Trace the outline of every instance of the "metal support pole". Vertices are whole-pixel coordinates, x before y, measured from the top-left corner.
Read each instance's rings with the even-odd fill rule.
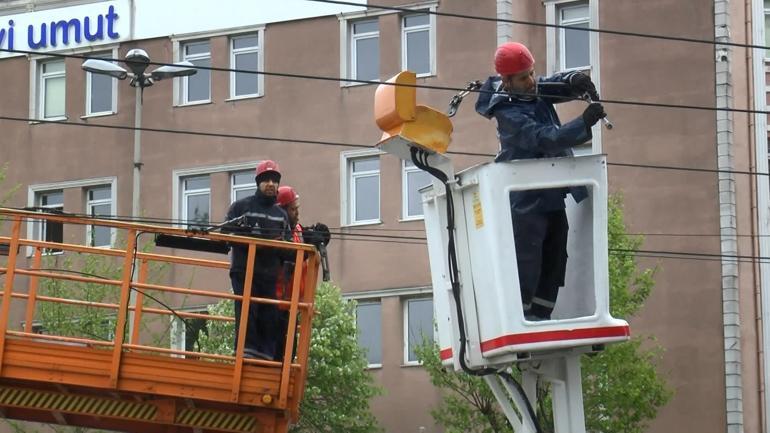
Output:
[[[537,383],[542,380],[550,383],[551,388],[554,428],[554,433],[586,433],[582,389],[582,381],[580,359],[581,353],[565,353],[559,356],[539,360],[535,362],[523,362],[520,366],[522,373],[522,380],[521,384],[526,397],[521,394],[514,384],[510,383],[499,375],[483,376],[499,403],[503,412],[516,433],[534,433],[536,428],[527,408],[527,399],[533,408],[537,406]]]
[[[140,190],[141,184],[140,180],[142,163],[141,160],[141,138],[142,110],[142,102],[143,90],[141,86],[137,85],[135,89],[135,106],[134,139],[133,174],[132,203],[132,217],[137,218],[140,214]]]
[[[140,206],[141,170],[142,166],[141,159],[141,138],[142,110],[142,105],[143,89],[141,85],[135,86],[135,105],[134,138],[133,175],[132,200],[132,218],[138,218],[140,215]],[[134,336],[134,310],[130,310],[128,320],[128,335]],[[128,303],[130,307],[136,305],[136,296],[134,290],[130,290]],[[138,263],[134,263],[134,269],[138,268]]]

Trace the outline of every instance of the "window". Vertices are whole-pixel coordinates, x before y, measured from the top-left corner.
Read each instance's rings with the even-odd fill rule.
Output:
[[[770,46],[770,0],[764,0],[764,17],[765,39],[765,46]],[[766,58],[770,57],[770,49],[765,54]]]
[[[182,77],[181,81],[182,89],[182,104],[186,104],[210,101],[210,70],[202,69],[198,69],[196,74],[190,76]],[[182,60],[189,61],[196,66],[211,67],[211,58],[210,45],[208,41],[197,41],[183,44],[181,48],[182,56]]]
[[[195,228],[200,228],[195,224],[210,224],[212,200],[215,206],[221,206],[225,202],[229,203],[253,193],[256,188],[254,184],[254,170],[260,161],[244,161],[219,165],[199,166],[172,170],[172,189],[171,198],[168,202],[172,219],[177,222],[176,227],[184,228],[193,223]],[[216,187],[212,198],[211,184],[224,185],[222,191],[217,192]]]
[[[65,85],[66,77],[64,60],[57,59],[38,63],[38,70],[39,79],[38,88],[38,116],[44,119],[65,119]]]
[[[379,23],[378,19],[355,21],[351,23],[351,40],[350,51],[351,55],[350,74],[350,78],[361,80],[379,80],[379,62],[380,58],[379,47]]]
[[[380,165],[379,156],[361,157],[348,160],[348,168],[349,180],[347,188],[348,194],[348,222],[352,224],[361,223],[368,223],[379,222],[380,214]]]
[[[259,53],[259,36],[256,34],[233,37],[230,40],[230,64],[232,69],[257,71],[260,70]],[[258,96],[260,93],[260,80],[261,75],[248,73],[234,72],[230,72],[230,98],[241,98]]]
[[[418,299],[407,299],[404,306],[404,361],[408,364],[413,364],[419,362],[414,349],[427,342],[433,343],[434,338],[433,309],[433,303],[431,298],[422,298]]]
[[[356,307],[356,319],[357,335],[359,346],[365,350],[369,367],[377,367],[382,365],[381,316],[381,302],[373,302],[359,303]]]
[[[202,175],[187,177],[182,179],[182,221],[187,224],[188,228],[193,228],[197,226],[208,225],[210,220],[210,175]]]
[[[86,192],[86,213],[90,216],[96,217],[113,215],[111,186],[105,185],[88,189]],[[87,236],[87,245],[98,247],[111,247],[113,234],[109,227],[88,225],[86,230]]]
[[[431,15],[424,13],[418,13],[402,16],[402,67],[414,72],[419,76],[429,75],[433,73],[432,63],[431,20]]]
[[[255,194],[257,187],[255,180],[255,173],[252,169],[247,171],[238,172],[231,174],[231,201],[233,202]]]
[[[35,238],[47,242],[63,243],[63,223],[59,222],[45,221],[39,221],[35,223],[36,228]],[[36,203],[37,207],[45,208],[49,210],[63,211],[63,190],[47,191],[38,193]],[[58,253],[63,251],[60,249],[46,249],[44,253]]]
[[[559,64],[561,70],[586,69],[590,67],[590,40],[588,31],[559,28],[558,35]],[[557,8],[558,24],[568,26],[583,28],[588,28],[590,23],[589,6],[587,2],[582,2],[578,3],[568,3]]]
[[[116,79],[106,75],[86,72],[86,115],[112,114],[116,112],[115,106],[116,84]],[[90,55],[93,57],[112,58],[112,53],[101,53]]]
[[[403,200],[402,215],[402,219],[416,219],[423,216],[422,200],[419,191],[422,187],[428,186],[431,182],[430,175],[424,171],[418,168],[410,161],[404,161],[402,173],[402,196]]]

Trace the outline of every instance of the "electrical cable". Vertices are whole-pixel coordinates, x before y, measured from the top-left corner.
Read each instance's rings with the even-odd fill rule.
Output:
[[[75,213],[67,212],[66,214],[70,216],[76,216],[86,218],[93,218],[133,223],[141,222],[170,225],[189,225],[199,222],[195,220],[189,220],[158,217],[134,217],[127,215],[93,215],[85,213]],[[397,229],[374,227],[339,226],[341,227],[329,227],[331,233],[340,236],[363,236],[382,237],[387,235],[368,234],[351,232],[351,231],[372,232],[398,232],[407,233],[411,232],[424,233],[425,229]],[[642,232],[629,232],[624,235],[631,236],[656,237],[720,237],[724,235],[716,233],[712,234],[704,233],[664,233]],[[51,209],[40,207],[20,207],[6,206],[7,209],[24,210],[47,211]],[[770,237],[770,235],[762,235],[736,234],[732,236],[743,238],[759,238]],[[392,236],[393,238],[411,240],[426,240],[426,237],[408,236]],[[0,222],[12,222],[13,218],[0,217]],[[211,224],[217,224],[217,222],[212,221]],[[761,175],[764,173],[757,173]]]
[[[535,411],[521,384],[509,373],[506,371],[502,371],[497,374],[515,387],[517,391],[525,402],[526,409],[532,421],[536,431],[536,433],[543,433],[543,430]]]
[[[770,256],[739,255],[703,252],[682,251],[650,250],[636,249],[638,250],[610,248],[609,253],[617,255],[634,255],[647,257],[674,258],[707,261],[718,261],[722,260],[740,262],[753,262],[763,263],[770,262]],[[334,235],[333,239],[354,241],[385,242],[403,244],[417,244],[424,245],[427,238],[420,236],[403,236],[357,233],[329,232]],[[93,218],[92,216],[85,214],[81,214],[83,218]],[[700,236],[720,236],[717,235],[697,234]],[[62,214],[74,216],[79,214],[60,213]],[[9,207],[9,209],[21,209],[19,208]],[[639,235],[637,234],[627,234],[630,235]],[[453,234],[451,239],[454,240]],[[383,237],[387,239],[379,239]],[[676,236],[676,234],[670,234]]]
[[[445,189],[447,220],[447,257],[449,272],[448,271],[450,281],[452,294],[454,298],[460,336],[460,348],[458,360],[463,371],[474,376],[481,376],[498,373],[496,369],[486,368],[476,370],[469,367],[466,362],[465,358],[467,339],[465,331],[464,315],[462,309],[460,290],[459,271],[454,235],[455,226],[454,217],[454,205],[448,177],[444,172],[428,165],[427,156],[427,152],[420,150],[415,147],[410,147],[411,158],[414,165],[430,174],[442,183]]]
[[[297,138],[275,137],[240,134],[219,133],[211,132],[162,128],[143,127],[137,128],[130,126],[86,123],[80,123],[65,121],[42,120],[22,117],[4,116],[0,115],[0,120],[44,123],[80,127],[100,128],[122,130],[138,131],[184,135],[201,136],[232,139],[238,139],[314,145],[337,147],[368,148],[374,149],[376,146],[332,141],[301,139]],[[739,174],[757,176],[770,176],[770,173],[749,171],[713,169],[645,164],[638,164],[618,162],[608,162],[607,166],[612,166],[667,170],[698,172],[708,173]],[[446,154],[467,156],[494,157],[494,154],[457,151],[448,151]],[[134,221],[141,221],[140,218]]]
[[[459,270],[454,233],[455,228],[453,195],[449,183],[448,175],[437,168],[431,167],[428,163],[428,153],[415,147],[410,147],[411,158],[414,165],[430,174],[442,183],[445,189],[447,224],[447,257],[452,295],[455,303],[460,341],[460,348],[458,356],[458,360],[463,371],[468,374],[475,376],[483,376],[496,374],[514,385],[524,401],[530,418],[538,433],[542,433],[542,429],[528,397],[518,382],[511,376],[504,372],[499,372],[496,368],[487,368],[473,369],[468,366],[465,358],[467,347],[467,340],[464,317],[460,292]]]
[[[487,93],[495,93],[522,96],[533,96],[533,93],[512,91],[502,92],[494,92],[479,89],[469,90],[465,87],[445,86],[421,84],[410,84],[392,83],[376,80],[365,80],[314,75],[239,69],[197,65],[191,66],[191,68],[208,71],[249,74],[263,75],[302,79],[341,82],[355,82],[361,84],[386,85],[458,92]],[[757,110],[728,107],[700,106],[696,105],[657,103],[650,102],[604,99],[596,99],[595,102],[611,104],[630,105],[646,107],[681,109],[733,112],[753,114],[770,114],[768,110]],[[124,59],[116,59],[101,57],[91,57],[84,55],[53,53],[45,53],[50,57],[89,59],[94,59],[107,61],[124,62]],[[7,116],[0,119],[42,123],[65,123],[61,121],[47,121],[43,119],[31,119],[15,118]],[[579,97],[550,95],[550,98],[565,101],[584,101]],[[0,52],[7,52],[31,55],[36,53],[32,51],[12,49],[0,49]],[[149,61],[147,65],[164,66],[179,66],[171,63]]]
[[[46,124],[53,124],[69,126],[97,128],[134,131],[153,132],[158,133],[177,134],[221,138],[253,140],[282,142],[287,143],[310,144],[342,147],[365,148],[373,148],[373,146],[338,142],[300,139],[291,139],[279,137],[273,137],[239,134],[219,133],[200,131],[172,129],[164,128],[140,127],[90,123],[79,123],[67,121],[57,121],[22,117],[6,116],[0,115],[0,120],[27,122],[32,122]]]

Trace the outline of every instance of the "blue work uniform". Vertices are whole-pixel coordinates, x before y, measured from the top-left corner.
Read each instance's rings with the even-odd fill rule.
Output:
[[[562,126],[553,104],[566,100],[561,98],[578,96],[568,83],[571,74],[560,73],[551,77],[538,79],[536,96],[517,96],[504,93],[500,76],[489,77],[481,88],[475,110],[484,117],[496,119],[500,148],[494,162],[501,162],[514,160],[573,156],[572,147],[585,143],[592,138],[590,128],[580,116]],[[566,250],[568,226],[565,210],[564,198],[569,192],[578,203],[588,196],[587,188],[578,187],[517,191],[510,192],[510,199],[520,284],[525,318],[549,319],[557,298],[559,287],[563,286],[566,270],[567,254]]]
[[[264,195],[258,189],[255,194],[233,202],[227,213],[227,220],[243,217],[243,222],[239,225],[222,227],[224,232],[269,239],[291,241],[291,232],[286,212],[275,204],[277,197]],[[273,360],[281,333],[278,324],[278,312],[275,304],[251,303],[246,328],[245,356]],[[257,247],[253,269],[251,297],[275,298],[275,288],[277,276],[285,251],[274,248]],[[231,259],[230,276],[233,292],[237,295],[243,295],[246,272],[248,247],[239,243],[231,246]],[[242,301],[235,300],[235,342],[237,347]]]

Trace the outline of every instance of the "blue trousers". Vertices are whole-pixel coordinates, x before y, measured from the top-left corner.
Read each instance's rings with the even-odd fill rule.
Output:
[[[565,279],[567,259],[567,239],[569,227],[565,210],[558,211],[518,214],[513,214],[513,228],[522,301],[525,314],[532,314],[541,318],[549,319],[557,298],[560,287],[565,284]]]
[[[250,306],[246,328],[245,352],[271,358],[275,356],[277,338],[279,338],[278,311],[275,305],[252,302]],[[251,292],[252,297],[275,298],[275,279],[262,278],[254,275]],[[243,295],[245,273],[230,273],[233,292],[237,295]],[[240,300],[235,300],[235,341],[234,348],[236,348],[239,334],[242,303]]]

